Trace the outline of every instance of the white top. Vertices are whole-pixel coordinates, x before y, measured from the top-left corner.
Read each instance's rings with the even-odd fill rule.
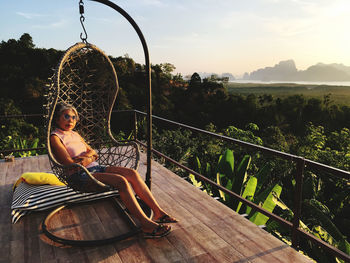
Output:
[[[87,151],[87,148],[82,137],[76,132],[74,131],[64,131],[60,129],[56,129],[50,133],[52,134],[50,135],[55,135],[59,138],[66,149],[71,158],[79,157],[79,156]],[[94,161],[92,162],[85,167],[89,168],[100,164]]]

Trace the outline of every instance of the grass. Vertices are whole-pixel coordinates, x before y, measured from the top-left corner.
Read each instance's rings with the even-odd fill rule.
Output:
[[[234,94],[238,94],[245,95],[252,94],[259,95],[266,94],[270,94],[274,97],[284,98],[285,97],[295,95],[302,95],[307,98],[320,98],[322,101],[325,95],[331,94],[331,99],[332,103],[340,105],[345,105],[350,106],[350,87],[348,86],[315,85],[305,84],[283,83],[266,84],[248,83],[227,83],[225,85],[229,93]]]

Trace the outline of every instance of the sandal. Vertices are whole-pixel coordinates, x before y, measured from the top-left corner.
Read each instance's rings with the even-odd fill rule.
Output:
[[[157,223],[176,223],[179,221],[177,220],[176,219],[169,216],[169,215],[166,214],[164,215],[155,221]]]
[[[152,239],[159,238],[163,237],[167,235],[171,232],[171,227],[167,225],[163,225],[159,224],[157,227],[156,226],[152,232],[143,232],[144,238],[148,239]]]

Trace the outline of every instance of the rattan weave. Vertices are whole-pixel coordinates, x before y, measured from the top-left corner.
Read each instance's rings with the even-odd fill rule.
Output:
[[[116,141],[111,132],[110,125],[111,115],[119,89],[117,76],[113,64],[105,53],[95,46],[89,43],[77,43],[68,49],[63,55],[56,68],[47,93],[47,102],[46,106],[47,114],[47,148],[52,170],[59,179],[78,192],[84,192],[101,191],[102,188],[110,188],[93,178],[86,168],[78,164],[74,164],[67,166],[61,165],[54,157],[50,144],[50,134],[55,125],[53,118],[57,103],[64,102],[73,105],[77,110],[79,114],[79,119],[75,129],[87,142],[93,148],[98,152],[100,165],[111,166],[122,166],[137,169],[139,161],[139,150],[138,145],[134,142],[121,143]],[[80,172],[84,171],[91,176],[91,181],[97,183],[92,185],[99,185],[102,187],[89,187],[72,184],[69,179],[72,170],[72,166]]]

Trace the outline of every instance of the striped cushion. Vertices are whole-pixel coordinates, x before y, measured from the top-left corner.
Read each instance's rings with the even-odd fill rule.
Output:
[[[33,211],[42,211],[50,209],[65,204],[89,201],[94,200],[110,197],[119,195],[117,190],[99,193],[78,193],[71,189],[66,186],[40,185],[31,185],[24,182],[18,185],[13,194],[13,199],[11,207],[12,223],[16,223],[21,217]]]

